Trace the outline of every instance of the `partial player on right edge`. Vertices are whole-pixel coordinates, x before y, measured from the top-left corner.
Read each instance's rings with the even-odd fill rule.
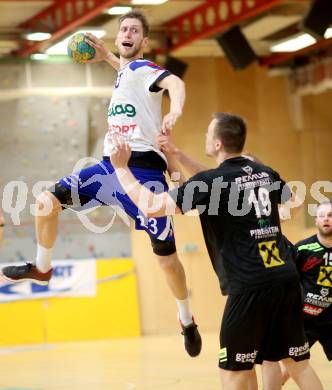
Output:
[[[305,333],[309,343],[310,348],[318,341],[322,346],[328,360],[332,361],[332,201],[327,201],[318,205],[317,210],[316,221],[317,233],[305,239],[300,241],[295,245],[296,255],[296,263],[303,289],[303,295],[304,303],[303,308]],[[265,390],[279,390],[289,377],[287,370],[283,365],[276,362],[263,362],[263,381]]]

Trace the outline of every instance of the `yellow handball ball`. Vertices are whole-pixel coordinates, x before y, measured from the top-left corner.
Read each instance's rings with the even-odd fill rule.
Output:
[[[71,37],[68,43],[67,50],[68,56],[72,58],[75,61],[79,63],[84,63],[94,58],[96,54],[96,50],[84,40],[86,37],[84,33],[77,33]]]

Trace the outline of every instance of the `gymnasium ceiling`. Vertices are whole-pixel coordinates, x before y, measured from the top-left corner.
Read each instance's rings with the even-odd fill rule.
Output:
[[[152,50],[157,53],[166,52],[176,57],[211,57],[224,55],[215,38],[216,34],[235,24],[240,25],[243,33],[259,57],[262,65],[269,65],[289,63],[297,57],[302,56],[304,51],[288,55],[271,53],[269,47],[299,32],[299,24],[310,7],[310,0],[208,0],[204,1],[188,0],[169,0],[162,4],[156,5],[141,5],[137,7],[145,9],[152,27],[151,44]],[[131,0],[124,1],[108,0],[34,0],[8,1],[0,0],[0,54],[1,58],[12,57],[29,57],[32,53],[43,52],[49,46],[78,30],[84,27],[88,29],[99,28],[106,30],[107,34],[104,38],[114,50],[113,44],[117,28],[117,16],[108,15],[104,12],[112,6],[132,6]],[[52,36],[49,40],[41,42],[32,42],[25,39],[26,34],[35,31],[51,32]],[[305,50],[305,54],[325,50],[331,39],[325,44],[314,45],[310,48]],[[64,11],[68,20],[61,20],[61,4],[65,4]],[[75,10],[79,10],[80,16],[73,17]],[[57,17],[52,16],[51,9],[56,10]],[[38,16],[43,11],[44,15]]]

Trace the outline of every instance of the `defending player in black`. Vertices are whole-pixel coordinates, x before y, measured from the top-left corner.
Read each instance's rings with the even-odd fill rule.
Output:
[[[216,113],[208,128],[206,136],[206,153],[216,159],[219,167],[196,174],[180,187],[167,193],[155,195],[137,182],[126,165],[131,153],[130,147],[119,138],[117,149],[110,157],[120,182],[129,196],[147,216],[160,216],[175,213],[184,213],[195,208],[199,212],[206,241],[214,248],[208,252],[220,254],[211,260],[219,278],[223,273],[227,280],[229,293],[221,328],[219,363],[224,388],[228,390],[236,389],[240,390],[245,389],[255,363],[261,363],[264,359],[274,361],[283,360],[293,378],[302,390],[322,389],[320,381],[308,363],[309,353],[309,346],[304,334],[303,323],[302,300],[298,277],[291,252],[281,232],[278,210],[278,204],[288,201],[291,196],[289,188],[274,170],[241,156],[246,136],[246,127],[244,121],[238,116],[222,113]],[[161,206],[151,209],[150,204]]]

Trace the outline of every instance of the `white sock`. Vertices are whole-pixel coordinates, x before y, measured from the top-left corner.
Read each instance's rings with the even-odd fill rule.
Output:
[[[44,273],[48,272],[52,267],[51,264],[52,258],[53,248],[46,248],[37,243],[37,251],[36,262],[36,266],[38,270]]]
[[[191,324],[193,321],[192,317],[192,313],[190,309],[189,300],[187,297],[186,299],[182,300],[176,299],[177,307],[178,305],[178,310],[179,318],[183,326],[187,326]]]

